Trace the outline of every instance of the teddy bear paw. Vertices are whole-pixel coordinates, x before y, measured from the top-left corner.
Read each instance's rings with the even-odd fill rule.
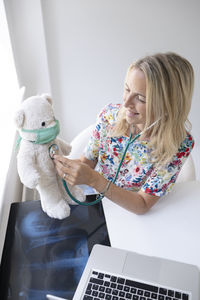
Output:
[[[27,177],[25,181],[23,183],[25,186],[31,189],[37,188],[36,187],[39,183],[40,178],[39,174],[36,173],[36,174],[28,176]]]
[[[71,192],[76,199],[81,202],[84,202],[86,200],[86,196],[82,190],[82,189],[76,186],[77,187],[74,187],[71,191]],[[67,201],[68,203],[72,205],[77,205],[77,203],[69,197],[68,196]]]
[[[61,199],[59,202],[51,205],[44,205],[44,203],[42,203],[42,208],[43,210],[49,217],[59,219],[63,219],[69,216],[70,214],[70,208],[68,204],[67,204],[65,200]]]

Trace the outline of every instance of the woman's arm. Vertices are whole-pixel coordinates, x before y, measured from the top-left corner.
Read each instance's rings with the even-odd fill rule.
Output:
[[[79,160],[71,160],[66,158],[62,156],[55,156],[55,162],[58,173],[62,178],[64,174],[66,174],[65,179],[68,183],[72,185],[79,184],[86,184],[97,190],[100,194],[104,190],[108,182],[103,176],[93,169],[97,163],[94,161],[90,161],[83,157]],[[105,194],[105,196],[115,203],[128,210],[137,214],[144,214],[158,201],[159,197],[148,194],[142,191],[134,192],[126,190],[115,185],[111,184],[108,190]]]
[[[81,155],[80,161],[86,164],[92,168],[93,169],[94,169],[97,163],[97,160],[88,160],[86,157],[82,156]]]

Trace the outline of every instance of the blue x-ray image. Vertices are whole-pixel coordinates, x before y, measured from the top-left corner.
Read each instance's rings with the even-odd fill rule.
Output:
[[[71,299],[77,286],[91,251],[94,244],[99,244],[110,245],[103,209],[101,204],[86,207],[80,206],[71,206],[71,216],[63,220],[59,220],[50,218],[41,210],[40,201],[31,201],[23,203],[12,203],[0,272],[0,281],[1,299],[18,300],[46,300],[46,294],[52,294],[56,296]]]

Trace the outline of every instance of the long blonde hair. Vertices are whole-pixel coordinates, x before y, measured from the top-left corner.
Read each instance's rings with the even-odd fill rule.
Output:
[[[131,64],[127,72],[126,79],[133,69],[139,69],[143,71],[146,79],[146,122],[144,130],[155,121],[161,119],[153,127],[145,132],[149,138],[149,147],[153,148],[152,155],[152,160],[160,165],[167,163],[177,151],[185,137],[187,133],[191,128],[190,123],[187,118],[190,110],[192,98],[194,82],[194,73],[191,64],[184,58],[174,53],[168,52],[170,53],[159,53],[151,56],[147,56]],[[118,115],[117,121],[114,127],[112,134],[117,135],[124,135],[127,131],[129,125],[126,121],[123,104]]]

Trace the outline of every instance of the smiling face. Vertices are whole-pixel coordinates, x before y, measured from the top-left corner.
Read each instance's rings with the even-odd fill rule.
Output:
[[[133,125],[139,129],[140,131],[144,128],[146,121],[146,81],[144,73],[139,69],[131,69],[125,81],[124,92],[123,97],[124,103],[123,103],[125,111],[126,121],[127,121],[129,125]]]

